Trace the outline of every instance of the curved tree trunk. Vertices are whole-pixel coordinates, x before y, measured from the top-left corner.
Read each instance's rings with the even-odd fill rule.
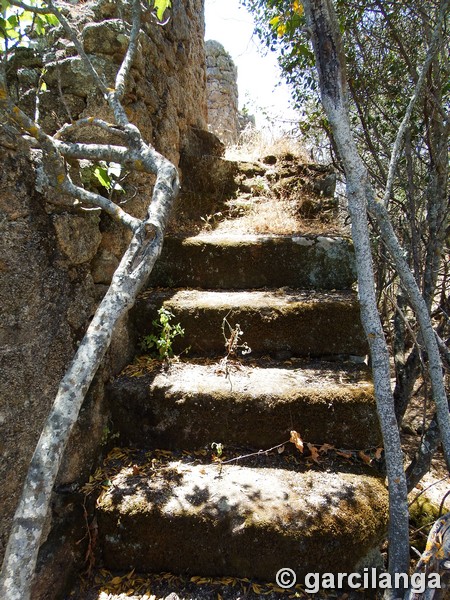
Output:
[[[109,346],[117,322],[134,304],[137,294],[145,283],[161,251],[164,231],[172,205],[178,190],[178,177],[175,167],[159,156],[159,172],[147,218],[137,230],[114,275],[110,287],[98,308],[72,362],[60,384],[56,398],[32,458],[20,502],[14,517],[12,530],[6,550],[0,581],[0,597],[6,600],[28,600],[36,564],[42,533],[48,513],[52,491],[71,430],[76,421],[85,396]]]

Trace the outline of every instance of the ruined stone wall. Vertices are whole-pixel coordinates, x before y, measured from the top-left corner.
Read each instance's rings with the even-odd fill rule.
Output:
[[[36,184],[39,153],[26,147],[14,131],[0,125],[0,307],[0,481],[0,563],[3,557],[11,521],[31,456],[62,376],[128,242],[130,234],[98,212],[74,212]],[[192,129],[206,129],[206,78],[205,73],[203,0],[173,0],[172,18],[165,27],[158,26],[147,16],[125,98],[127,112],[153,146],[176,164],[187,153]],[[78,487],[94,465],[101,441],[105,442],[111,426],[103,402],[103,382],[120,370],[130,357],[131,346],[125,321],[120,326],[105,364],[95,381],[82,409],[81,418],[73,433],[56,488],[53,506],[53,524],[65,524],[64,547],[59,544],[62,533],[48,527],[48,542],[41,551],[41,565],[32,600],[57,596],[71,562],[82,561],[83,544],[74,549],[68,542],[84,537],[82,498]],[[8,75],[11,93],[26,112],[35,115],[36,85],[45,64],[46,89],[41,89],[39,104],[42,126],[52,133],[71,117],[98,116],[111,120],[108,109],[83,68],[71,42],[63,38],[60,32],[39,51],[25,49],[11,62]],[[126,39],[115,1],[101,0],[74,6],[85,49],[99,68],[111,82],[126,48]],[[124,208],[139,218],[144,215],[151,197],[152,178],[144,175],[132,175],[124,183],[130,199]],[[86,130],[83,141],[99,139],[98,131]]]
[[[208,124],[210,131],[214,133],[226,144],[237,144],[240,128],[238,113],[238,100],[237,69],[231,57],[220,43],[209,39],[205,44],[207,79]]]

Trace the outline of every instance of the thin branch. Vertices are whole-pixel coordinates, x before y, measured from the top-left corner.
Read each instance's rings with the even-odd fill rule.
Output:
[[[102,208],[114,219],[119,221],[132,231],[136,231],[141,224],[140,220],[133,217],[107,198],[74,185],[66,173],[64,161],[60,149],[67,146],[46,134],[43,129],[15,105],[7,95],[6,82],[0,76],[0,107],[4,107],[9,113],[13,121],[26,131],[40,143],[44,153],[44,168],[51,184],[56,189],[65,192],[83,202]],[[130,165],[139,166],[141,171],[145,168],[152,173],[156,172],[154,160],[157,153],[145,147],[144,157],[136,151],[130,151],[129,158]],[[91,157],[95,160],[101,160],[102,150],[106,151],[111,147],[92,144],[87,145],[91,153]],[[116,157],[107,159],[111,162],[124,163],[124,155],[128,150],[124,147],[120,147],[120,159],[115,161]]]
[[[49,9],[47,12],[49,12],[57,17],[69,38],[74,44],[77,51],[95,82],[105,97],[108,95],[108,89],[102,77],[98,73],[84,50],[82,43],[80,42],[78,34],[61,12],[54,4],[52,0],[47,0]]]
[[[417,575],[426,581],[430,574],[437,574],[440,580],[445,580],[448,576],[450,572],[450,561],[448,558],[450,555],[450,512],[438,519],[434,524],[428,536],[426,548],[417,564],[412,579]],[[434,590],[427,587],[424,591],[417,591],[410,589],[405,600],[430,600],[433,598],[443,598],[438,590],[439,596],[434,595]]]
[[[439,426],[447,466],[450,470],[450,418],[447,397],[442,372],[442,365],[436,335],[426,303],[418,287],[415,279],[405,259],[403,250],[394,231],[386,207],[380,202],[376,201],[372,190],[367,189],[367,198],[369,210],[375,217],[383,240],[395,264],[397,272],[413,309],[420,327],[425,348],[428,354],[429,371]]]
[[[122,100],[125,90],[125,82],[131,68],[134,59],[136,55],[141,24],[141,9],[140,0],[134,0],[132,7],[132,26],[127,51],[117,74],[115,84],[117,99]]]
[[[442,356],[445,361],[446,361],[448,368],[450,368],[450,351],[443,339],[436,333],[435,333],[438,346]]]
[[[10,4],[17,7],[36,14],[48,15],[51,11],[48,8],[42,7],[33,6],[25,3],[19,0],[10,0]]]
[[[158,174],[146,220],[136,231],[114,275],[109,289],[98,308],[71,364],[62,380],[53,406],[33,456],[24,486],[22,496],[13,521],[13,526],[6,550],[0,582],[0,596],[9,600],[30,600],[31,586],[43,530],[45,526],[53,488],[71,430],[77,419],[83,400],[109,346],[117,322],[131,307],[152,269],[161,251],[164,230],[175,198],[178,192],[178,177],[175,167],[155,151],[148,149],[158,167]]]
[[[439,15],[427,53],[425,60],[423,65],[413,93],[398,131],[391,155],[387,181],[383,200],[383,204],[387,206],[392,193],[393,184],[398,162],[405,133],[410,121],[411,115],[419,96],[430,66],[438,49],[442,27],[446,13],[450,5],[450,0],[442,0]]]
[[[130,215],[109,199],[105,197],[75,185],[66,174],[65,180],[60,185],[62,191],[72,196],[82,202],[84,202],[102,209],[111,217],[115,220],[118,221],[134,232],[141,226],[142,221]]]
[[[319,77],[322,102],[333,132],[346,173],[349,211],[352,219],[352,237],[354,241],[362,321],[371,351],[375,394],[386,456],[389,497],[389,570],[391,574],[407,572],[409,560],[407,493],[400,438],[394,410],[394,401],[390,384],[389,354],[377,306],[374,281],[372,253],[367,218],[367,200],[368,174],[358,153],[350,123],[347,96],[347,84],[346,69],[339,26],[332,0],[304,0],[303,4],[308,25],[312,32],[312,41]]]

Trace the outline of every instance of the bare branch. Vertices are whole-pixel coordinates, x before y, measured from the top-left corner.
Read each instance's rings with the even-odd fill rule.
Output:
[[[173,202],[178,192],[178,177],[175,167],[156,152],[148,149],[158,167],[158,175],[148,213],[148,217],[138,228],[114,275],[109,289],[97,310],[72,362],[61,383],[53,406],[33,456],[19,505],[14,518],[12,530],[6,551],[0,582],[0,596],[9,600],[29,600],[32,581],[40,543],[50,503],[52,491],[71,430],[77,419],[82,403],[95,374],[109,346],[116,323],[130,309],[161,251],[163,234]]]
[[[140,0],[134,0],[132,7],[132,27],[130,35],[129,42],[126,54],[123,60],[116,77],[115,87],[118,101],[122,99],[125,91],[125,82],[136,54],[141,24],[140,15],[141,17],[141,11]]]
[[[107,96],[109,91],[102,77],[98,73],[91,61],[85,52],[82,44],[79,39],[78,33],[70,24],[61,12],[54,4],[52,0],[47,0],[49,9],[46,11],[57,17],[69,38],[73,42],[78,53],[98,87],[105,97]]]
[[[424,344],[428,354],[429,370],[436,410],[446,463],[450,471],[450,417],[446,392],[442,372],[442,365],[436,335],[426,303],[418,287],[414,277],[404,257],[404,253],[392,226],[387,210],[384,205],[376,201],[372,190],[367,187],[367,199],[370,212],[375,216],[383,240],[395,264],[397,272],[418,320]]]
[[[367,218],[367,200],[368,174],[358,153],[351,129],[347,99],[346,67],[339,27],[332,0],[303,0],[308,25],[312,33],[312,41],[319,77],[322,102],[343,162],[347,183],[348,203],[352,221],[352,236],[354,240],[362,321],[371,350],[375,394],[385,450],[388,481],[390,513],[389,534],[389,571],[391,575],[407,572],[409,559],[407,492],[400,438],[395,416],[393,395],[390,384],[389,354],[377,306],[370,239]]]
[[[14,6],[18,7],[30,12],[37,14],[47,15],[51,12],[48,8],[42,7],[33,6],[25,3],[19,0],[10,0],[10,4]]]
[[[450,5],[450,0],[442,0],[439,15],[428,51],[413,93],[398,131],[392,151],[386,186],[383,199],[383,204],[387,206],[392,193],[393,184],[404,137],[409,124],[412,113],[420,94],[432,61],[438,49],[442,27],[445,17]]]
[[[417,564],[413,576],[418,575],[427,579],[430,575],[434,573],[439,575],[440,580],[447,579],[450,575],[450,513],[448,513],[437,520],[429,533],[425,550]],[[427,585],[427,589],[422,592],[416,592],[411,590],[407,595],[406,600],[437,600],[445,596],[440,594],[441,589],[428,589]]]

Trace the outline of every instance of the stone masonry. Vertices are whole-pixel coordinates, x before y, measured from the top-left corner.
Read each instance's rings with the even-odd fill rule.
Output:
[[[238,101],[237,68],[229,54],[219,42],[213,40],[209,40],[205,43],[206,59],[208,106],[208,124],[210,131],[214,133],[226,144],[235,144],[238,140],[240,128],[238,116]]]

